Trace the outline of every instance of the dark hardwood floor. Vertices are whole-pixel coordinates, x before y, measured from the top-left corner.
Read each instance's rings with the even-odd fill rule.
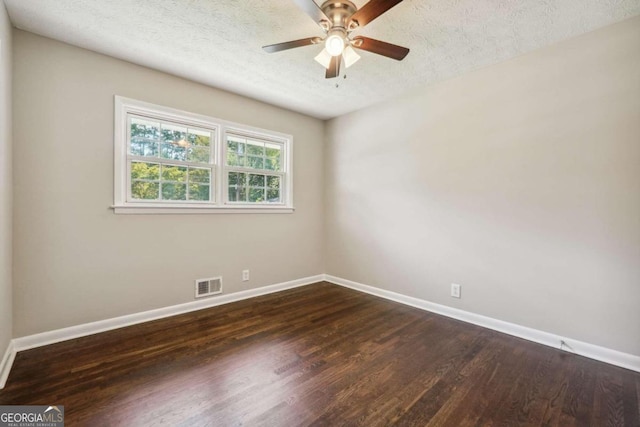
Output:
[[[237,426],[355,425],[370,426],[491,426],[514,425],[551,426],[640,426],[640,374],[326,283],[313,285],[18,353],[5,390],[0,390],[0,404],[64,404],[67,426]]]

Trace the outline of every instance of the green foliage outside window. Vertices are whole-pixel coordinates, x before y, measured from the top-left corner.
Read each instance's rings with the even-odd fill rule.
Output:
[[[131,175],[132,179],[131,194],[133,199],[145,200],[184,200],[210,201],[211,169],[172,165],[164,165],[142,162],[131,162]]]

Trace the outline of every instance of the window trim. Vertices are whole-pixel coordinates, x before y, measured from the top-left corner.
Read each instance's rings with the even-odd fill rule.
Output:
[[[119,96],[114,97],[114,203],[111,207],[116,214],[181,214],[226,213],[290,213],[294,212],[293,201],[293,137],[287,134],[271,131],[158,105]],[[130,132],[127,117],[130,114],[204,128],[216,132],[212,145],[213,160],[210,164],[212,171],[211,202],[186,202],[132,201],[128,200],[130,176],[127,144]],[[243,136],[283,145],[282,171],[275,173],[284,177],[281,190],[282,203],[275,204],[227,202],[227,182],[228,178],[226,160],[227,145],[226,140],[227,134]]]

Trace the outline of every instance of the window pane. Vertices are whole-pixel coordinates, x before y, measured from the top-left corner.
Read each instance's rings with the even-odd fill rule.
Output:
[[[176,144],[167,143],[163,143],[161,146],[161,157],[167,159],[182,161],[186,161],[187,155],[186,157],[187,151],[186,147],[183,147]]]
[[[160,126],[159,122],[132,117],[131,116],[130,127],[131,138],[130,141],[130,154],[138,156],[157,157],[158,153],[158,141],[160,134]]]
[[[246,185],[246,174],[237,172],[230,172],[229,175],[229,185],[237,185],[242,186]]]
[[[238,194],[238,188],[235,186],[229,186],[228,189],[228,199],[230,202],[234,202],[238,200],[239,195]]]
[[[192,129],[189,129],[188,139],[189,143],[193,146],[202,147],[209,147],[211,138],[211,132],[204,131]]]
[[[203,184],[189,184],[189,200],[210,201],[210,186]]]
[[[268,189],[267,192],[267,201],[271,203],[278,203],[281,201],[280,198],[280,191],[276,189]]]
[[[246,139],[230,136],[227,139],[227,165],[231,166],[235,166],[244,167],[246,160],[246,154],[247,144],[245,144]]]
[[[210,159],[210,149],[207,147],[203,147],[195,146],[187,149],[187,160],[191,162],[209,163]]]
[[[239,163],[238,156],[239,155],[235,152],[229,151],[227,153],[227,165],[232,166],[241,166]]]
[[[196,168],[189,168],[189,181],[192,183],[203,183],[208,184],[211,180],[211,173],[210,169]]]
[[[245,154],[245,145],[244,140],[229,137],[227,144],[228,144],[228,151],[237,153],[241,154]]]
[[[276,171],[280,171],[281,169],[280,164],[280,160],[278,159],[270,158],[266,158],[265,160],[265,164],[264,169]]]
[[[160,152],[162,158],[184,161],[186,160],[186,151],[190,144],[187,139],[187,128],[163,123],[161,126],[162,139],[163,141],[161,145]]]
[[[262,157],[264,157],[265,153],[264,143],[262,143],[251,142],[247,144],[247,154]]]
[[[256,169],[264,169],[264,159],[261,157],[247,156],[247,167],[250,167]]]
[[[264,187],[265,183],[265,176],[263,175],[250,174],[249,177],[249,184],[250,186],[259,187]]]
[[[159,164],[152,163],[138,162],[131,162],[131,177],[133,180],[137,179],[154,180],[158,180],[159,178],[160,169]]]
[[[280,145],[272,144],[266,144],[266,156],[269,157],[280,157],[281,147]]]
[[[161,126],[162,138],[166,143],[185,146],[188,144],[187,137],[187,128],[170,124],[163,123]]]
[[[282,151],[280,145],[272,144],[266,144],[266,154],[265,169],[272,170],[281,171],[281,159]]]
[[[229,185],[238,185],[238,178],[239,174],[234,172],[230,172],[228,175],[228,180]]]
[[[131,187],[131,194],[133,199],[148,200],[154,200],[158,199],[159,193],[159,183],[157,182],[133,181]]]
[[[186,200],[186,184],[162,183],[162,198],[165,200]]]
[[[249,202],[263,202],[264,200],[265,191],[264,188],[251,188],[249,194]]]
[[[160,126],[159,122],[154,121],[135,117],[131,117],[131,138],[137,137],[144,138],[152,140],[158,140],[160,136]]]
[[[140,137],[132,137],[130,145],[130,154],[137,156],[154,157],[158,157],[158,143],[152,140],[146,138]]]
[[[272,189],[279,189],[280,187],[280,177],[278,176],[267,176],[267,187],[271,188]]]
[[[245,202],[247,194],[246,193],[246,187],[230,186],[229,185],[228,193],[229,201],[232,202]]]
[[[229,172],[228,177],[228,200],[232,202],[246,202],[247,198],[247,190],[246,186],[247,182],[247,174],[239,172]]]
[[[176,166],[162,165],[162,181],[181,182],[185,182],[187,175],[187,167]],[[163,196],[164,194],[164,186],[163,188]]]

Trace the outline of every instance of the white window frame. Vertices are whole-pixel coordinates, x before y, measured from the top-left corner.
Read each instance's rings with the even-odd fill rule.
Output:
[[[257,128],[210,117],[119,96],[115,96],[114,127],[114,203],[112,207],[116,214],[192,214],[215,213],[290,213],[294,211],[293,202],[293,178],[292,161],[293,139],[291,135]],[[178,124],[211,130],[215,136],[210,143],[212,159],[209,165],[212,169],[211,186],[211,201],[160,201],[134,200],[130,197],[131,179],[130,166],[132,161],[141,161],[140,157],[128,155],[128,148],[130,127],[128,119],[130,115],[140,116]],[[254,169],[259,174],[263,173],[281,176],[281,203],[228,202],[228,170],[237,168],[226,166],[227,135],[238,135],[282,145],[282,170],[277,172]],[[145,157],[143,161],[154,163],[154,159]],[[176,163],[166,158],[162,163]],[[180,162],[180,165],[188,166],[189,162]],[[249,174],[251,169],[245,168]]]

